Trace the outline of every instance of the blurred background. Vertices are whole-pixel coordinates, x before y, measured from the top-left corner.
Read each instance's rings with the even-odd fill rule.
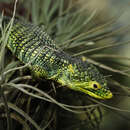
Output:
[[[130,130],[130,58],[130,26],[129,22],[130,18],[130,7],[129,9],[130,2],[127,0],[65,0],[18,0],[17,4],[16,17],[27,22],[31,22],[40,26],[45,26],[44,28],[51,36],[55,40],[57,45],[72,56],[87,57],[88,61],[96,65],[101,72],[105,75],[108,81],[108,85],[112,91],[114,95],[112,99],[104,101],[96,100],[86,95],[69,90],[60,86],[52,81],[39,81],[30,79],[23,79],[15,84],[27,84],[40,89],[48,94],[60,103],[68,104],[73,107],[72,111],[81,111],[84,113],[78,114],[64,109],[54,103],[50,103],[46,101],[34,98],[15,88],[9,88],[4,93],[8,101],[14,105],[9,104],[9,108],[11,121],[11,126],[12,130],[25,130],[23,129],[32,130],[38,129],[57,130],[91,130],[95,129],[106,130]],[[0,0],[0,13],[12,17],[15,0]],[[18,77],[32,75],[28,69],[23,69],[15,71],[11,74],[6,76],[4,82],[9,82]],[[5,55],[10,58],[5,58],[5,66],[4,70],[11,69],[9,64],[13,64],[11,67],[16,67],[22,64],[14,64],[18,61],[7,49]],[[0,109],[1,116],[0,117],[0,130],[6,130],[8,125],[5,108],[1,104]],[[34,90],[27,89],[26,91],[34,92]],[[32,120],[28,120],[29,115]],[[83,106],[79,108],[75,106]],[[26,112],[27,116],[23,116]],[[67,106],[66,108],[72,108]],[[34,127],[38,125],[38,128]]]

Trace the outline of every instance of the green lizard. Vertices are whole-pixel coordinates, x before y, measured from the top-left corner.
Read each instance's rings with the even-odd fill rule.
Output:
[[[87,62],[88,61],[84,62],[79,58],[73,58],[69,55],[56,46],[55,42],[54,42],[46,32],[38,26],[34,25],[30,23],[25,23],[22,21],[15,19],[9,35],[7,46],[11,51],[19,60],[25,64],[30,63],[29,68],[34,72],[37,77],[45,77],[45,78],[54,80],[61,84],[62,86],[66,86],[73,90],[79,91],[87,94],[93,97],[101,99],[108,99],[112,98],[112,94],[108,87],[107,86],[107,82],[102,74],[100,74],[96,67],[93,65]],[[2,23],[5,27],[9,22],[11,18],[4,17]]]

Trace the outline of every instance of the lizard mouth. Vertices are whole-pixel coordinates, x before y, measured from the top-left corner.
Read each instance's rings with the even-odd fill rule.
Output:
[[[108,94],[104,95],[100,95],[96,93],[95,93],[92,91],[86,89],[80,88],[80,91],[87,94],[92,97],[99,99],[111,99],[113,96],[111,92],[110,91],[106,93]]]

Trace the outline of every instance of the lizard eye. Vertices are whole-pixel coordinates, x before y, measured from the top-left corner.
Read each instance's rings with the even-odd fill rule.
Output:
[[[93,84],[93,86],[96,90],[98,88],[97,84]]]
[[[93,85],[92,85],[95,90],[100,89],[102,87],[97,83],[93,83]]]

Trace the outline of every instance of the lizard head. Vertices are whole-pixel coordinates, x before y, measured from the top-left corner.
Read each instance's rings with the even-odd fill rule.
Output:
[[[74,90],[82,92],[89,95],[89,96],[100,99],[108,99],[112,98],[112,94],[108,87],[107,86],[107,82],[102,74],[100,73],[99,72],[95,66],[89,63],[83,62],[78,62],[80,63],[69,64],[66,70],[65,69],[62,75],[59,79],[59,82],[63,84],[63,85],[67,85],[70,88]]]
[[[112,94],[110,90],[108,89],[106,85],[108,85],[106,83],[102,84],[101,84],[95,80],[89,80],[91,81],[84,82],[74,83],[74,86],[71,86],[71,88],[76,90],[77,88],[77,91],[80,91],[89,95],[92,97],[100,99],[108,99],[112,98]],[[74,87],[75,85],[76,89]]]

